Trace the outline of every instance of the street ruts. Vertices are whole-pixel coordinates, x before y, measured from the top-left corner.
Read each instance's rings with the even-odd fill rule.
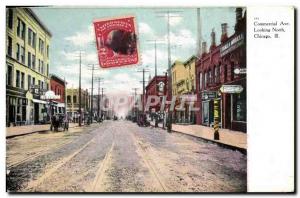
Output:
[[[242,153],[230,150],[208,142],[203,142],[198,139],[176,133],[168,133],[162,129],[150,127],[138,127],[136,123],[120,120],[118,121],[105,121],[101,124],[95,123],[88,127],[81,128],[81,131],[64,135],[57,141],[61,141],[61,147],[54,147],[52,142],[45,143],[45,152],[41,152],[36,156],[29,157],[10,168],[7,174],[7,190],[15,192],[208,192],[246,192],[247,177],[246,170],[246,156]],[[11,145],[15,145],[17,140],[20,145],[20,139],[9,141]],[[32,145],[31,149],[43,150],[38,146]],[[35,138],[43,138],[43,133],[38,136],[31,135]],[[12,158],[15,151],[7,156],[8,159]],[[30,139],[31,134],[25,138]],[[13,149],[10,145],[8,148]],[[68,143],[65,138],[68,138]]]

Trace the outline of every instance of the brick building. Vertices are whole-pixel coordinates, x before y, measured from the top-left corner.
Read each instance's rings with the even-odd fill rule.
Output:
[[[227,23],[222,24],[221,44],[216,47],[216,36],[213,30],[211,34],[211,43],[209,51],[206,50],[206,42],[202,42],[202,53],[200,59],[197,60],[196,67],[196,78],[197,100],[197,106],[201,110],[197,112],[196,119],[198,124],[209,126],[213,126],[214,118],[213,100],[219,100],[219,122],[221,127],[233,130],[235,130],[247,132],[246,121],[246,74],[239,74],[235,73],[236,69],[246,68],[246,12],[241,8],[236,8],[236,22],[234,34],[229,37],[227,35]],[[240,93],[221,93],[220,88],[225,85],[240,85],[244,90]]]
[[[146,91],[146,102],[151,94],[153,96],[157,96],[162,97],[166,95],[167,91],[167,78],[166,74],[165,76],[160,75],[162,76],[156,76],[151,79],[145,89]],[[150,112],[159,112],[160,110],[160,104],[158,104],[158,105],[150,107]]]
[[[54,74],[50,74],[50,90],[54,92],[56,96],[57,95],[61,97],[52,101],[54,105],[55,113],[64,113],[65,111],[65,81],[61,78]]]

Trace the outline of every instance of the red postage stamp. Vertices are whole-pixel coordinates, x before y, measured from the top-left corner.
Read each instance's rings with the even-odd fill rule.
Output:
[[[135,16],[125,16],[121,17],[101,19],[98,19],[93,21],[95,32],[97,49],[98,53],[99,65],[103,68],[108,68],[126,66],[139,64],[139,53],[137,41],[137,29],[135,20]]]

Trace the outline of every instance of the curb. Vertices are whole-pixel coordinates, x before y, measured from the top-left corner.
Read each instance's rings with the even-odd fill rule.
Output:
[[[10,139],[16,137],[28,135],[35,133],[42,132],[51,131],[48,129],[46,130],[42,130],[34,131],[26,133],[12,135],[6,136],[6,139]],[[74,127],[68,127],[70,128],[74,128],[78,126],[72,126]]]
[[[209,142],[215,144],[216,144],[221,147],[233,150],[236,150],[242,153],[243,154],[247,155],[247,149],[239,147],[238,147],[231,145],[221,142],[210,139],[209,139],[202,137],[190,134],[184,133],[185,132],[176,131],[172,130],[172,132],[179,133],[184,135],[193,137],[199,139],[203,140],[201,141]],[[150,126],[155,127],[154,125],[150,124]],[[156,127],[156,128],[161,128],[162,130],[162,127]]]

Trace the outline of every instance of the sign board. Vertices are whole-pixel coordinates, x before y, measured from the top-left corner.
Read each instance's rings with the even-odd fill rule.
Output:
[[[220,89],[221,92],[224,93],[232,93],[230,94],[237,93],[241,93],[243,91],[243,87],[240,85],[222,85],[222,87]]]
[[[247,69],[245,68],[236,68],[235,70],[234,68],[234,73],[238,75],[239,74],[246,74],[247,73]]]
[[[244,43],[244,35],[242,34],[240,34],[234,37],[223,45],[221,46],[220,51],[220,56],[222,57],[227,54],[233,51]]]
[[[215,91],[204,91],[206,92],[202,92],[202,98],[201,96],[202,100],[214,99],[217,98],[217,92]]]

